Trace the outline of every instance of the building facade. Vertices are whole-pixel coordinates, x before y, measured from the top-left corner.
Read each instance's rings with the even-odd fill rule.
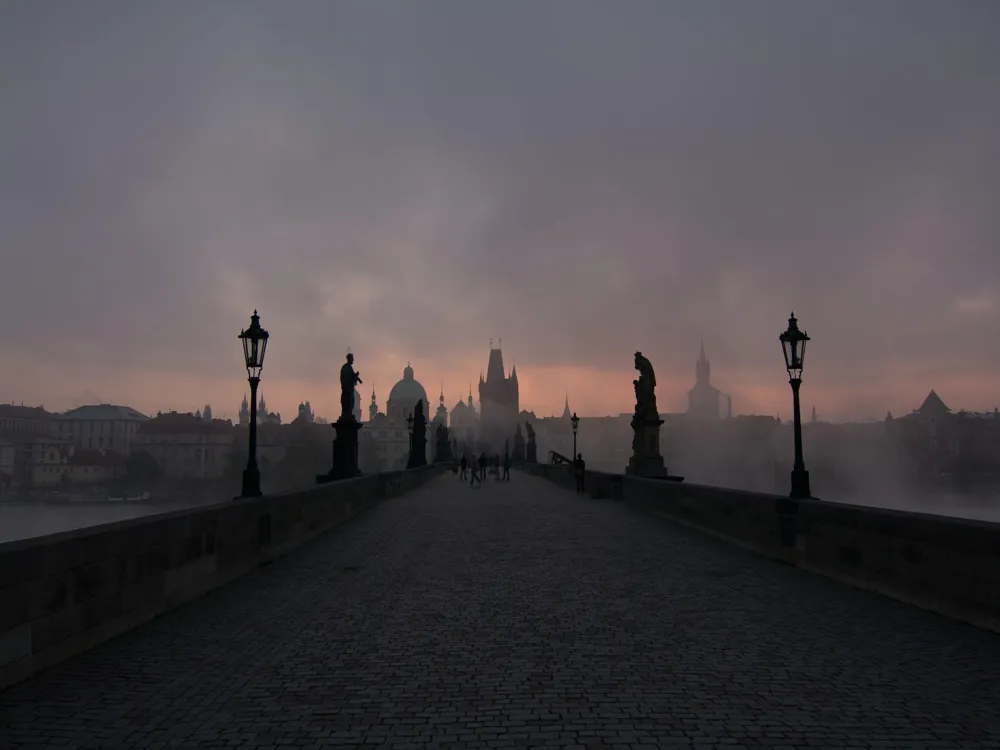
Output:
[[[142,424],[137,431],[133,444],[133,452],[142,451],[148,454],[156,461],[167,479],[219,479],[224,477],[230,469],[235,433],[231,421],[218,419],[208,422],[189,414],[170,412],[160,414]]]
[[[80,406],[55,417],[57,435],[63,439],[71,441],[76,448],[82,450],[110,450],[117,454],[128,455],[138,427],[148,420],[147,416],[130,407],[107,404],[96,404]]]

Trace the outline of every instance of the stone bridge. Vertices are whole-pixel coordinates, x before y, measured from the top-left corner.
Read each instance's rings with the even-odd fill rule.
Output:
[[[357,519],[321,534],[277,559],[0,692],[0,748],[412,748],[779,748],[1000,748],[1000,635],[797,567],[647,512],[635,503],[582,496],[537,476],[515,470],[512,481],[472,488],[449,473],[371,506]],[[186,543],[188,567],[232,547],[222,527],[214,527],[211,545]],[[280,522],[266,532],[280,537]]]

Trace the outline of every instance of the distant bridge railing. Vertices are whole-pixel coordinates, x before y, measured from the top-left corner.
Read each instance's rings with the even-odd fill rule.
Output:
[[[573,460],[553,450],[549,450],[550,458],[550,465],[573,465]]]

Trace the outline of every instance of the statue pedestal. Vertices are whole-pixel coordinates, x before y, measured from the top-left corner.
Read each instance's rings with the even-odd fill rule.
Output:
[[[634,433],[633,442],[633,454],[626,469],[626,474],[652,478],[667,478],[668,474],[659,447],[659,434],[663,420],[656,418],[645,418],[637,415],[632,418],[631,425]]]
[[[361,475],[358,465],[358,433],[363,425],[352,417],[348,418],[342,417],[331,426],[337,431],[333,443],[333,466],[330,473],[316,476],[317,483],[325,483],[355,477]]]

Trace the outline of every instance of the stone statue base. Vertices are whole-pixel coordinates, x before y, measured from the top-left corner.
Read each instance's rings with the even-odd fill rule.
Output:
[[[626,469],[626,474],[652,478],[668,478],[668,473],[661,455],[659,445],[659,433],[664,420],[634,416],[630,424],[634,432],[633,443],[633,454]]]
[[[358,457],[358,433],[364,424],[355,420],[353,416],[346,418],[342,416],[337,422],[332,425],[337,432],[333,442],[333,467],[328,474],[319,475],[315,478],[319,484],[360,476]]]

